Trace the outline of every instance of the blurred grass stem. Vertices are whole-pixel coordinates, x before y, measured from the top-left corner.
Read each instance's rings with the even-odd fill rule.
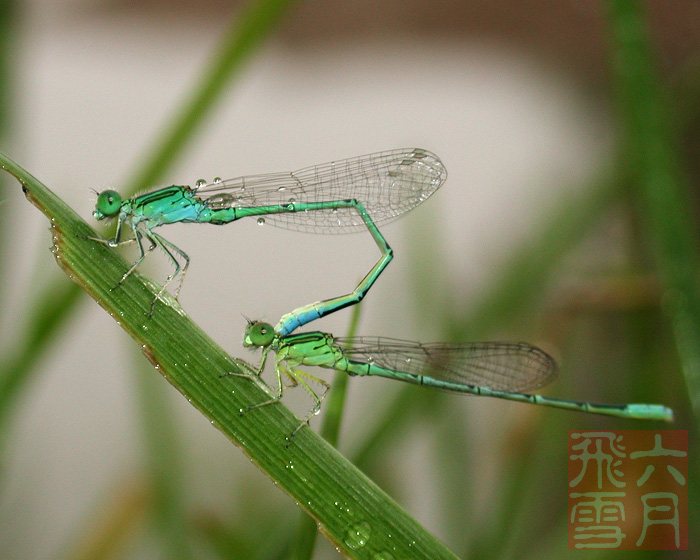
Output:
[[[658,80],[642,3],[637,0],[610,0],[607,4],[612,41],[612,67],[618,95],[619,110],[625,136],[629,167],[633,174],[632,184],[638,196],[652,251],[663,286],[663,305],[671,323],[696,421],[700,423],[700,293],[698,286],[700,263],[698,232],[692,218],[690,200],[675,141],[670,125],[673,119]]]

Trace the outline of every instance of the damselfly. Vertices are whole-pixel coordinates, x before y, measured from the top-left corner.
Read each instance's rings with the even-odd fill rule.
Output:
[[[526,392],[542,387],[557,378],[556,362],[545,352],[526,343],[484,342],[457,344],[412,342],[382,337],[362,337],[342,338],[316,331],[282,336],[269,323],[250,321],[246,328],[243,343],[245,347],[262,348],[261,364],[256,368],[240,360],[236,361],[248,375],[261,375],[270,351],[275,351],[276,391],[271,399],[251,406],[248,410],[276,402],[283,396],[283,376],[289,379],[292,386],[301,385],[311,396],[316,404],[304,423],[319,411],[322,400],[329,388],[326,382],[300,369],[299,366],[316,366],[342,371],[351,376],[379,376],[460,393],[497,398],[583,412],[626,418],[673,421],[673,411],[665,406],[654,404],[600,404],[547,397]],[[324,388],[320,396],[311,387],[308,382],[316,382]]]
[[[257,216],[259,222],[294,230],[318,233],[341,233],[368,230],[382,253],[380,259],[351,293],[301,307],[282,317],[277,327],[279,333],[285,335],[313,320],[360,301],[392,258],[392,250],[376,226],[398,217],[422,203],[442,185],[447,176],[445,168],[437,156],[423,149],[409,148],[376,153],[304,168],[297,171],[240,177],[228,180],[215,179],[210,184],[199,180],[194,187],[174,185],[122,200],[115,190],[106,190],[99,194],[93,215],[98,220],[117,218],[118,222],[114,238],[109,240],[95,239],[113,246],[137,241],[139,249],[139,257],[118,282],[117,287],[138,267],[148,253],[157,247],[163,250],[174,266],[174,272],[168,276],[152,305],[150,313],[170,282],[180,274],[180,280],[174,295],[177,299],[190,260],[187,254],[153,230],[162,225],[183,222],[222,225],[248,216]],[[125,224],[133,230],[133,237],[122,241],[122,231]],[[144,237],[151,243],[147,250],[143,245]],[[185,263],[182,267],[176,255]]]

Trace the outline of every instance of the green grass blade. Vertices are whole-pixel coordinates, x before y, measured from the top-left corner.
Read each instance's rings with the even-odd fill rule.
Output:
[[[0,0],[0,143],[5,144],[10,137],[11,117],[13,106],[12,101],[15,92],[12,63],[16,59],[13,47],[16,37],[15,30],[18,11],[15,0]],[[4,176],[0,180],[0,238],[7,239],[7,221],[5,217],[9,211],[6,201],[7,182]],[[8,267],[0,265],[0,301],[2,301],[6,284],[3,280],[3,275]],[[7,244],[0,244],[0,263],[4,263],[6,256]],[[2,320],[3,310],[0,306],[0,320]]]
[[[135,272],[117,289],[112,289],[129,265],[112,249],[103,244],[80,237],[95,234],[78,215],[37,180],[1,154],[0,165],[19,180],[28,199],[48,217],[51,223],[54,256],[63,270],[95,299],[135,340],[154,367],[204,415],[318,522],[322,532],[350,558],[369,558],[381,554],[402,558],[436,560],[456,557],[404,511],[388,496],[324,440],[309,429],[300,429],[289,446],[285,447],[287,438],[300,421],[281,404],[266,406],[241,416],[239,411],[268,398],[268,393],[260,384],[238,376],[220,376],[237,369],[230,357],[191,321],[175,301],[157,304],[153,317],[147,317],[158,287]]]
[[[692,207],[670,127],[671,115],[658,82],[650,46],[649,35],[641,2],[628,0],[610,0],[607,6],[613,38],[613,69],[618,91],[618,102],[625,131],[629,160],[650,244],[663,285],[665,308],[671,323],[696,421],[700,422],[700,292],[698,284],[700,261],[698,231],[691,214]]]

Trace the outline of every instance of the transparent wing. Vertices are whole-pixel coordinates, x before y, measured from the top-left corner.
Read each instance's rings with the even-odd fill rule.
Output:
[[[382,367],[449,382],[490,388],[496,390],[522,392],[536,389],[556,379],[557,369],[555,361],[543,351],[526,343],[484,342],[466,344],[418,343],[380,337],[357,337],[353,338],[336,338],[335,342],[351,360],[373,363]]]
[[[364,205],[375,224],[385,223],[398,217],[421,203],[433,194],[445,181],[447,174],[444,166],[437,156],[423,149],[409,148],[380,152],[313,166],[294,171],[217,180],[196,189],[198,196],[211,208],[252,207],[295,203],[326,202],[355,198]],[[366,226],[354,209],[338,209],[265,215],[265,223],[292,230],[320,233],[343,233],[363,230]]]

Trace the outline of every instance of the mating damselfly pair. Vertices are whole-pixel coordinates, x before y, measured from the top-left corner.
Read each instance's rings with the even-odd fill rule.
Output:
[[[122,200],[116,190],[101,191],[93,214],[99,220],[113,218],[119,220],[113,240],[98,240],[113,246],[136,241],[140,255],[116,284],[124,283],[152,249],[161,248],[175,267],[151,304],[151,314],[168,285],[179,275],[176,299],[190,261],[186,253],[152,230],[163,225],[181,222],[223,225],[245,217],[256,217],[272,225],[293,230],[329,234],[368,230],[381,252],[381,257],[351,293],[302,306],[282,316],[276,326],[260,322],[248,322],[243,345],[263,348],[261,362],[257,368],[237,359],[245,376],[260,376],[270,350],[274,351],[277,386],[273,398],[250,407],[255,408],[278,401],[283,394],[283,376],[306,389],[316,403],[305,424],[319,408],[329,384],[302,370],[298,366],[317,366],[343,371],[350,375],[375,375],[467,394],[487,396],[585,412],[622,417],[671,421],[674,413],[664,406],[643,404],[607,405],[550,398],[524,393],[550,383],[556,375],[556,363],[547,353],[525,343],[420,344],[380,337],[343,339],[319,331],[293,334],[298,327],[361,301],[394,255],[377,226],[397,218],[425,201],[444,183],[447,173],[439,158],[426,150],[412,148],[381,152],[285,172],[198,183],[193,187],[175,185]],[[325,389],[319,397],[307,382],[320,383]],[[122,240],[123,226],[128,225],[134,237]],[[144,238],[151,244],[144,250]]]

